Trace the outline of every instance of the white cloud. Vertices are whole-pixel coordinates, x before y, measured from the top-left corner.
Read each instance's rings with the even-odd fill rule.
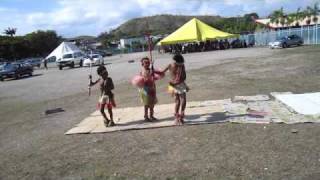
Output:
[[[279,9],[282,5],[287,10],[295,10],[299,7],[303,7],[307,5],[311,5],[319,0],[230,0],[114,0],[57,0],[57,6],[48,11],[38,11],[30,13],[20,12],[15,9],[8,9],[5,7],[0,7],[0,28],[11,27],[18,27],[18,33],[22,34],[39,29],[54,29],[60,34],[67,36],[72,36],[84,34],[96,35],[102,32],[116,27],[127,20],[137,17],[159,14],[172,14],[195,15],[208,15],[233,16],[241,15],[252,12],[258,12],[259,15],[267,15],[275,9]],[[9,12],[13,16],[6,16]]]
[[[26,25],[25,20],[25,16],[22,14],[16,9],[0,7],[0,35],[6,28],[11,27],[13,27],[18,29],[17,34],[24,34],[33,30],[30,26]]]

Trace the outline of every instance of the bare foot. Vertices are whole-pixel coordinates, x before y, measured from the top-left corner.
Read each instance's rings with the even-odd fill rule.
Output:
[[[151,115],[150,120],[154,121],[159,120],[153,116],[152,117]]]
[[[112,121],[110,121],[108,125],[110,127],[117,125]]]
[[[146,118],[144,120],[148,122],[151,122],[151,118],[150,120],[148,116],[143,117]]]
[[[179,119],[182,126],[184,123],[184,113],[181,113],[181,114]]]
[[[180,120],[180,115],[179,114],[175,114],[175,120],[174,124],[177,125],[181,125]]]
[[[109,120],[104,120],[104,124],[106,128],[107,127],[109,126]]]

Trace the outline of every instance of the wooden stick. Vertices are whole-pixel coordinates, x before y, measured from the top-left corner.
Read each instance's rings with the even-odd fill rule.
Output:
[[[89,79],[88,92],[88,96],[91,96],[91,88],[92,74],[92,64],[90,61],[90,69],[89,73],[90,71],[89,75]],[[90,60],[91,62],[91,59]]]

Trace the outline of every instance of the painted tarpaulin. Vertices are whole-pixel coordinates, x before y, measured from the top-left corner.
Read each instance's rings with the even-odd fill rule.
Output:
[[[65,133],[66,135],[73,134],[105,133],[109,132],[130,130],[145,129],[157,128],[164,127],[175,126],[174,122],[173,111],[174,104],[164,104],[156,106],[155,116],[159,119],[153,122],[147,122],[143,120],[144,114],[143,106],[138,107],[118,108],[114,109],[114,120],[117,125],[112,127],[105,127],[103,123],[103,118],[99,111],[95,111],[88,117],[71,129]],[[224,106],[231,103],[231,99],[226,99],[224,100],[215,101],[193,102],[188,102],[187,110],[188,112],[185,118],[185,123],[188,125],[203,124],[207,124],[227,122],[228,120],[225,113]]]
[[[300,114],[305,115],[319,116],[320,114],[320,92],[316,92],[316,93],[295,94],[283,94],[275,95],[275,98],[284,104],[292,109],[296,112]]]
[[[233,123],[250,123],[259,124],[282,123],[288,124],[305,123],[320,123],[320,118],[312,116],[308,116],[301,114],[294,113],[288,106],[277,100],[267,99],[268,95],[258,95],[254,96],[238,96],[242,101],[231,101],[231,99],[215,100],[192,102],[188,102],[185,114],[185,125],[224,123],[230,122]],[[112,127],[105,127],[103,123],[103,118],[99,111],[95,111],[81,122],[65,133],[66,135],[73,134],[105,133],[117,131],[121,131],[156,128],[164,127],[175,126],[174,121],[173,112],[174,104],[162,104],[155,107],[155,116],[159,119],[153,122],[148,122],[144,121],[144,106],[137,107],[117,108],[114,109],[114,120],[117,125]],[[315,101],[319,102],[319,94],[315,94],[318,96],[312,95],[307,96],[316,100]],[[284,95],[289,95],[291,94],[273,93],[273,96]]]

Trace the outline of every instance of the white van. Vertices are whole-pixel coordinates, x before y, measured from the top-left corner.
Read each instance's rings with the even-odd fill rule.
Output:
[[[74,68],[75,65],[79,65],[81,68],[83,64],[84,55],[80,52],[75,52],[71,53],[63,54],[62,58],[57,60],[57,65],[61,71],[63,68],[64,67],[69,66],[70,68]]]

